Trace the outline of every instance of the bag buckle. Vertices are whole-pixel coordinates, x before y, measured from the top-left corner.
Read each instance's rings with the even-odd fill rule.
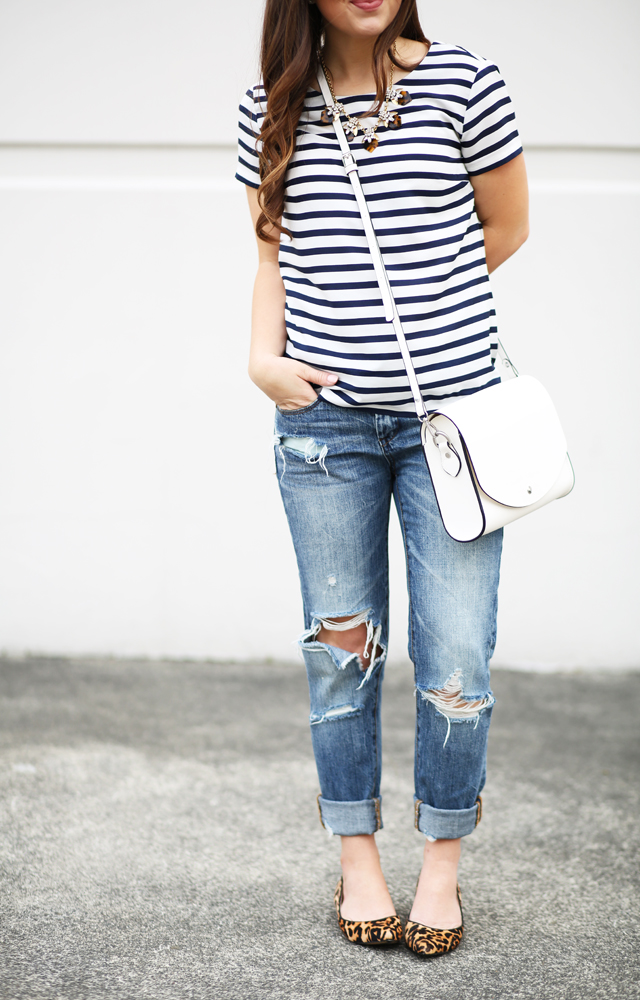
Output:
[[[342,154],[342,158],[345,170],[347,174],[350,174],[351,172],[358,171],[358,165],[352,153],[351,152],[347,152]]]
[[[462,464],[459,454],[451,441],[444,432],[438,430],[432,423],[430,419],[426,419],[425,423],[435,445],[439,452],[441,464],[443,471],[453,478],[457,477],[461,470]]]

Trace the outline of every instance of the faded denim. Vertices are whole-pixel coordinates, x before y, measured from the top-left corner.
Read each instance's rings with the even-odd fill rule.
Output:
[[[297,557],[306,625],[299,642],[309,678],[311,736],[321,789],[318,801],[323,824],[334,834],[369,834],[381,827],[380,779],[381,767],[380,699],[388,637],[388,519],[393,496],[404,537],[410,605],[409,655],[414,664],[416,689],[415,802],[416,825],[429,839],[454,838],[471,833],[479,817],[478,796],[485,782],[487,737],[494,700],[489,682],[489,661],[494,649],[502,531],[497,531],[468,544],[452,540],[444,530],[421,447],[419,423],[415,417],[338,407],[321,398],[299,411],[276,411],[274,444],[278,479]],[[324,620],[357,615],[368,625],[367,660],[341,650],[339,630],[333,646],[315,639]],[[457,699],[454,705],[443,697],[448,694]]]

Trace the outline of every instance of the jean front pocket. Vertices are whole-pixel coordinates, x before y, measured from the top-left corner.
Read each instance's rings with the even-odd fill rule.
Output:
[[[292,409],[286,409],[282,408],[276,404],[277,411],[284,416],[294,416],[300,414],[307,413],[318,405],[322,401],[322,397],[319,394],[314,401],[304,407]]]

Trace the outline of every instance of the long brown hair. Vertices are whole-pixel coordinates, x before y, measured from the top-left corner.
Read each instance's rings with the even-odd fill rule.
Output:
[[[296,129],[310,83],[315,79],[318,67],[318,53],[323,27],[322,18],[317,5],[306,0],[266,0],[261,47],[261,76],[267,99],[267,108],[260,134],[262,145],[260,155],[260,184],[258,199],[261,210],[256,227],[257,237],[268,242],[277,242],[276,234],[288,232],[281,224],[284,202],[284,180],[286,171],[295,149]],[[399,61],[392,51],[394,42],[400,36],[427,43],[418,18],[417,0],[403,0],[396,17],[378,37],[374,45],[372,66],[376,85],[376,101],[372,110],[376,113],[383,101],[386,90],[385,55],[402,70],[411,69]]]

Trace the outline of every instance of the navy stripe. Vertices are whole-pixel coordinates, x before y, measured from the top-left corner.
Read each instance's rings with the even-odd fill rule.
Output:
[[[505,109],[511,107],[509,99],[504,96],[501,100],[493,104],[490,109],[473,119],[465,123],[465,133],[470,132],[480,124],[486,120],[488,114],[495,116],[499,113],[500,109]],[[503,116],[497,124],[502,125],[505,120],[509,120],[508,116]],[[472,144],[478,143],[478,136],[472,140]],[[513,121],[515,116],[511,116]]]
[[[428,355],[433,355],[451,351],[471,343],[486,339],[486,329],[470,337],[459,339],[454,342],[429,348],[420,349],[414,348],[412,352],[412,358]],[[372,353],[360,353],[351,351],[344,356],[350,360],[362,360],[366,361],[379,360],[401,360],[399,348],[397,352],[390,351],[378,354]],[[341,353],[335,349],[331,350],[314,345],[302,345],[291,338],[290,343],[298,349],[317,354],[335,357]]]
[[[316,247],[302,248],[289,244],[281,244],[279,252],[303,256],[314,256],[321,257],[327,254],[352,254],[363,253],[369,256],[369,250],[365,241],[362,246],[325,246],[320,250]],[[410,249],[414,252],[422,251],[451,244],[460,242],[464,234],[427,242],[412,244]],[[383,255],[403,253],[407,251],[406,245],[390,247],[384,245],[383,250]],[[364,234],[362,237],[364,242]]]
[[[251,163],[249,163],[243,158],[239,155],[239,164],[252,173],[254,173],[259,176],[259,172],[258,167]],[[237,177],[242,180],[243,178],[236,174]]]
[[[236,173],[234,178],[242,182],[247,186],[249,186],[255,189],[259,189],[260,185],[259,183],[251,182],[244,176],[237,172]]]
[[[388,218],[388,219],[399,218],[406,216],[414,217],[426,214],[437,214],[457,208],[468,202],[473,201],[474,197],[473,191],[465,191],[464,196],[457,201],[437,206],[428,205],[414,206],[402,210],[396,207],[392,210],[370,213],[373,220]],[[314,211],[309,213],[295,212],[284,212],[282,217],[293,220],[299,220],[318,219],[324,217],[324,213]],[[349,218],[358,219],[362,217],[357,209],[352,211],[339,211],[335,210],[331,213],[333,218]]]
[[[395,334],[389,324],[385,323],[384,319],[381,315],[378,319],[370,319],[368,323],[388,326],[390,330],[388,334],[374,335],[361,335],[352,337],[342,334],[338,336],[330,334],[325,331],[312,333],[305,327],[301,327],[287,320],[287,326],[299,333],[305,334],[317,337],[320,343],[326,341],[346,344],[353,343],[382,343],[386,342],[393,343],[397,342]],[[410,341],[420,337],[431,337],[450,333],[474,323],[486,322],[492,313],[488,311],[477,316],[473,316],[439,328],[431,328],[414,333],[405,330],[405,340]],[[365,370],[362,375],[367,375]],[[286,311],[290,311],[288,306]]]
[[[388,229],[376,228],[378,238],[389,235],[406,235],[414,233],[437,231],[454,226],[458,226],[469,219],[469,212],[465,216],[456,218],[445,222],[440,222],[429,225],[420,225],[408,227],[395,227]],[[336,228],[328,229],[295,229],[297,238],[305,238],[321,239],[328,236],[344,235],[357,236],[362,234],[363,228],[361,224],[357,229],[340,229]],[[359,212],[357,217],[360,222]]]
[[[460,144],[463,150],[465,147],[470,146],[477,145],[478,142],[485,139],[489,136],[502,129],[510,122],[515,122],[515,115],[511,113],[505,116],[501,121],[494,124],[482,132],[473,140],[462,140]],[[485,156],[487,151],[486,150],[484,154]]]
[[[380,392],[380,388],[372,387],[357,386],[349,383],[342,378],[339,383],[342,389],[352,390],[360,394],[376,394]],[[452,386],[460,381],[459,376],[453,375],[451,378],[436,380],[429,379],[428,385],[429,389],[440,388],[447,386]],[[493,374],[493,366],[481,368],[466,376],[467,379],[474,379],[486,375]],[[384,389],[386,394],[406,392],[405,386],[393,386],[385,384]]]
[[[512,144],[518,137],[517,131],[514,131],[505,139],[488,147],[486,150],[479,152],[473,156],[465,156],[465,163],[471,163],[475,160],[484,158],[499,150],[503,149],[507,145]]]
[[[423,366],[416,365],[415,370],[417,375],[463,366],[485,358],[485,366],[489,359],[489,348],[476,354]],[[323,369],[329,371],[339,371],[341,375],[349,375],[353,377],[358,377],[362,374],[359,368],[350,369],[342,364],[339,369],[329,364],[323,364]],[[383,373],[385,378],[400,378],[406,375],[406,369],[402,366],[395,370],[385,369]],[[392,387],[392,391],[404,391],[404,386]],[[396,358],[401,362],[401,357],[399,353]],[[374,389],[365,391],[380,391]],[[340,383],[344,386],[344,380]],[[353,356],[349,357],[353,361]],[[389,356],[384,355],[385,359]]]
[[[414,414],[413,400],[411,395],[407,395],[404,400],[400,399],[395,400],[395,405],[392,405],[364,400],[362,401],[357,400],[334,388],[331,395],[336,395],[344,400],[344,405],[373,409],[378,412],[394,414],[400,410]],[[426,404],[431,403],[435,404],[430,411],[436,410],[438,404],[447,399],[470,395],[491,385],[500,383],[499,377],[493,377],[489,382],[455,391],[440,394],[432,393],[423,388],[422,395]]]
[[[396,293],[394,297],[398,306],[402,305],[432,301],[441,301],[444,296],[454,295],[488,281],[488,275],[483,275],[475,279],[466,282],[460,285],[447,288],[433,295],[407,296],[401,296]],[[320,306],[326,305],[326,298],[317,298],[311,295],[306,295],[292,287],[288,292],[288,297]],[[337,304],[341,309],[348,308],[361,308],[361,299],[341,300]],[[381,304],[381,298],[376,299],[372,297],[368,300],[375,304]],[[378,287],[376,282],[373,287]]]
[[[438,310],[430,310],[426,312],[410,313],[404,309],[401,315],[403,324],[414,322],[425,323],[435,318],[461,311],[469,307],[491,299],[491,292],[452,305],[446,306]],[[386,322],[383,316],[369,317],[352,317],[329,315],[325,315],[322,322],[331,326],[360,326]],[[287,308],[291,315],[313,321],[317,319],[317,315],[294,307],[288,304]],[[376,303],[375,299],[372,304],[381,304],[381,298]]]

